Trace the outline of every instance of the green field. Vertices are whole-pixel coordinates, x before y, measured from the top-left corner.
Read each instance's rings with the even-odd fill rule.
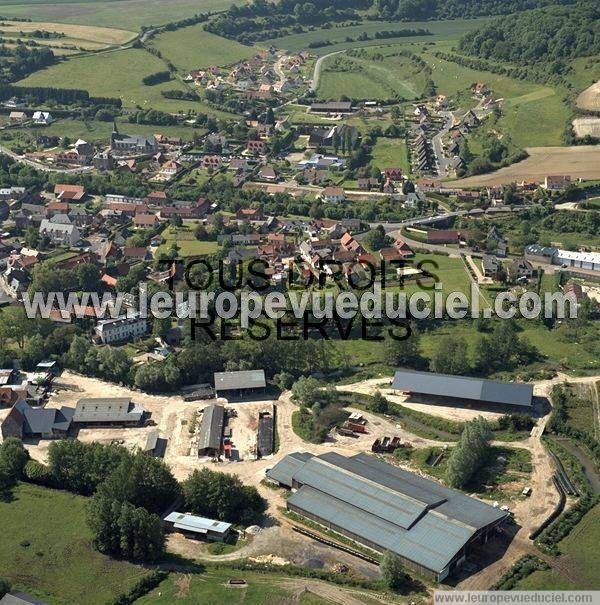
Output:
[[[13,498],[8,501],[0,501],[0,516],[2,523],[0,546],[0,576],[8,579],[16,589],[33,592],[54,605],[104,605],[120,594],[127,591],[147,573],[143,568],[125,562],[113,560],[93,550],[90,545],[91,535],[85,519],[86,498],[63,492],[22,483],[14,489]]]
[[[474,82],[483,82],[488,85],[497,99],[503,99],[502,108],[502,116],[498,124],[500,131],[509,135],[513,143],[519,147],[562,145],[562,134],[569,116],[568,108],[562,99],[563,93],[558,89],[483,71],[472,69],[435,57],[433,53],[436,49],[446,52],[450,49],[448,44],[442,43],[425,52],[422,56],[432,67],[432,77],[438,92],[457,100],[461,111],[465,111],[476,104],[469,92],[470,85]]]
[[[411,100],[422,97],[427,77],[415,63],[406,57],[385,53],[383,60],[374,60],[372,52],[361,51],[360,56],[351,56],[343,54],[328,57],[323,64],[317,92],[319,98],[326,99],[338,99],[343,96],[359,99],[389,99],[393,98]]]
[[[199,102],[167,99],[161,95],[161,90],[187,90],[182,82],[175,80],[153,86],[145,86],[141,80],[146,76],[166,69],[165,63],[156,57],[141,49],[125,50],[70,59],[36,73],[17,83],[24,86],[59,87],[69,88],[75,86],[87,90],[94,96],[116,97],[121,99],[124,107],[138,107],[142,109],[156,109],[171,113],[184,112],[191,110],[225,115]]]
[[[183,28],[173,32],[167,32],[159,35],[152,40],[151,45],[159,50],[163,56],[170,61],[181,71],[188,71],[194,69],[200,69],[215,65],[220,66],[229,65],[250,57],[258,52],[256,48],[243,45],[235,41],[230,40],[205,31],[202,23],[194,26]]]
[[[600,539],[600,504],[589,511],[565,539],[560,542],[559,547],[564,556],[561,556],[561,567],[556,569],[547,571],[537,571],[519,583],[515,589],[522,590],[537,590],[600,589],[600,559],[597,555],[597,550]],[[567,568],[569,577],[561,570]]]
[[[325,600],[310,592],[305,592],[299,587],[297,597],[281,585],[285,578],[271,574],[213,568],[209,567],[206,572],[198,575],[172,575],[149,594],[136,601],[136,605],[171,605],[178,602],[182,605],[205,603],[210,605],[219,603],[253,605],[285,605],[292,603],[299,605],[329,605],[331,601]],[[244,579],[248,584],[243,587],[227,585],[230,579]]]
[[[410,164],[406,142],[402,139],[392,139],[380,137],[373,149],[372,156],[372,164],[383,170],[388,167],[401,167],[405,174],[410,174]]]
[[[28,136],[35,137],[41,134],[48,135],[65,136],[74,141],[80,138],[92,143],[101,142],[108,144],[113,127],[112,122],[92,121],[86,121],[71,119],[58,120],[45,128],[11,128],[3,131],[0,138],[5,143],[9,141],[17,143],[24,137]],[[124,122],[117,120],[119,131],[125,133],[151,135],[155,133],[160,133],[170,136],[179,136],[185,140],[191,140],[194,134],[206,132],[201,129],[195,129],[185,126],[158,126]]]
[[[33,18],[38,21],[95,25],[134,30],[138,30],[141,26],[158,25],[188,17],[203,12],[223,10],[231,6],[232,0],[160,0],[51,0],[30,0],[26,2],[15,0],[0,0],[0,14],[7,17]]]
[[[218,249],[218,245],[216,241],[200,241],[195,238],[192,227],[186,226],[178,227],[168,226],[162,234],[165,239],[165,243],[161,247],[162,250],[168,250],[175,243],[179,249],[179,253],[183,258],[200,256],[214,254]]]
[[[264,44],[273,44],[278,47],[294,52],[306,49],[311,42],[333,41],[333,44],[310,50],[317,55],[323,55],[343,49],[385,45],[389,43],[405,43],[403,44],[430,42],[438,40],[457,40],[466,32],[481,26],[487,19],[457,20],[448,21],[414,22],[382,21],[368,21],[359,25],[335,27],[305,32],[267,40]],[[365,31],[370,37],[381,31],[401,30],[402,29],[427,29],[434,35],[361,41],[355,40]],[[347,36],[354,38],[353,42],[344,42]]]

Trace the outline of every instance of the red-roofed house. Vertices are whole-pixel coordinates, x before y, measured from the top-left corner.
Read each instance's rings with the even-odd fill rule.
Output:
[[[56,184],[54,188],[54,193],[57,199],[68,201],[81,201],[85,196],[85,191],[84,187],[79,185],[63,184]]]

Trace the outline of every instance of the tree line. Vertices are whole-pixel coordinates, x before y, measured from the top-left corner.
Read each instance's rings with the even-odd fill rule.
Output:
[[[573,4],[575,0],[374,0],[375,18],[387,20],[421,20],[467,18],[490,15],[504,15],[523,11],[539,7],[545,7],[557,4]]]
[[[14,86],[7,84],[2,84],[0,87],[0,100],[4,101],[14,97],[23,98],[31,104],[54,103],[61,105],[108,105],[118,107],[122,107],[122,99],[106,97],[92,97],[88,91],[81,89],[76,89],[45,87]]]
[[[22,479],[47,487],[56,488],[91,497],[88,509],[88,522],[94,536],[94,545],[99,551],[109,555],[136,561],[155,562],[164,555],[165,535],[161,515],[175,502],[181,500],[183,508],[191,513],[208,516],[235,524],[259,523],[267,505],[254,487],[243,485],[237,476],[206,470],[195,471],[184,483],[179,483],[163,460],[137,452],[132,452],[117,444],[83,443],[73,439],[51,442],[48,452],[48,463],[44,465],[29,458],[21,443],[15,440],[7,440],[0,448],[0,479],[2,475],[3,459],[8,456],[14,480]]]

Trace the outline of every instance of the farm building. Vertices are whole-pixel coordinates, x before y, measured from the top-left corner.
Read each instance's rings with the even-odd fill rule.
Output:
[[[54,439],[66,436],[71,425],[74,409],[64,407],[60,409],[48,408],[33,408],[23,400],[19,400],[14,405],[0,426],[0,430],[3,440],[11,437],[22,439],[26,437],[35,437],[43,439]]]
[[[199,447],[199,456],[216,456],[221,452],[223,435],[225,420],[225,411],[223,406],[215,405],[210,405],[204,409],[200,428]]]
[[[231,528],[231,524],[225,522],[213,520],[185,513],[173,512],[163,519],[173,530],[181,533],[187,536],[208,541],[221,542],[225,540],[229,535]]]
[[[0,605],[47,605],[47,602],[38,599],[28,594],[20,592],[15,592],[13,593],[7,593],[0,601]]]
[[[406,566],[437,581],[442,581],[464,562],[473,544],[484,544],[495,530],[507,517],[507,513],[461,493],[362,453],[349,458],[333,452],[316,456],[305,454],[290,454],[266,473],[269,479],[292,490],[293,494],[286,500],[287,509],[314,521],[377,552],[392,551],[400,557]]]
[[[311,113],[322,113],[345,114],[352,113],[352,102],[327,102],[325,103],[313,103],[310,109]]]
[[[407,370],[398,370],[395,374],[391,389],[414,395],[424,395],[444,398],[448,403],[469,401],[484,404],[516,406],[531,408],[533,395],[533,385],[518,383],[509,383],[468,377]]]
[[[139,425],[145,413],[144,409],[135,405],[130,398],[85,398],[78,401],[73,418],[73,422],[80,425],[102,426],[109,425],[123,426],[126,425]]]
[[[249,371],[219,372],[214,374],[215,393],[217,397],[233,397],[242,395],[265,389],[266,385],[264,370],[247,370]]]
[[[273,414],[269,411],[264,410],[264,411],[259,412],[258,429],[257,436],[257,456],[265,456],[273,454],[274,444],[274,421]]]

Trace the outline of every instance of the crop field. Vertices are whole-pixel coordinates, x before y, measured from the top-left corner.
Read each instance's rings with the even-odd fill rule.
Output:
[[[212,113],[227,116],[199,102],[163,98],[160,90],[187,90],[182,82],[174,80],[153,86],[145,86],[141,80],[146,76],[166,69],[165,65],[160,59],[141,49],[128,49],[126,50],[73,58],[35,73],[17,84],[25,86],[58,87],[68,88],[75,86],[89,91],[91,95],[121,98],[125,107],[139,107],[143,109],[156,109],[171,113],[186,112],[191,109],[200,112]]]
[[[94,49],[123,44],[135,38],[135,32],[113,28],[55,23],[49,22],[19,22],[3,21],[0,27],[0,35],[4,37],[18,37],[23,34],[39,31],[65,34],[65,38],[58,38],[43,40],[36,39],[37,42],[45,41],[46,43],[59,45],[66,44],[74,44],[86,48]],[[27,36],[24,40],[30,40]],[[4,9],[0,5],[0,10]]]
[[[0,576],[7,578],[18,589],[35,593],[43,599],[53,603],[99,605],[111,602],[120,594],[127,591],[147,573],[143,568],[124,562],[111,559],[91,549],[91,534],[86,522],[86,499],[69,493],[21,483],[13,491],[13,497],[7,501],[0,500],[0,516],[2,520],[2,538],[0,542]]]
[[[575,134],[579,138],[583,138],[587,136],[600,137],[600,118],[594,117],[575,118],[572,123]]]
[[[188,71],[192,69],[200,69],[215,65],[220,66],[234,64],[259,52],[256,48],[243,45],[237,42],[216,35],[204,30],[202,23],[172,32],[166,32],[155,37],[152,41],[152,46],[159,50],[165,58],[169,60],[181,71]]]
[[[307,49],[310,43],[331,41],[333,44],[311,50],[312,54],[323,55],[343,49],[402,43],[406,44],[415,43],[433,42],[437,40],[457,40],[466,32],[476,28],[485,23],[486,19],[458,20],[449,21],[409,22],[385,21],[369,21],[359,25],[335,27],[305,32],[268,40],[262,44],[273,44],[278,47],[294,52]],[[364,32],[373,37],[377,32],[402,29],[422,29],[429,30],[432,35],[397,38],[364,40],[355,40]],[[352,43],[344,40],[349,36],[355,39]]]
[[[372,163],[379,168],[383,170],[387,167],[401,167],[406,174],[410,174],[410,164],[406,142],[402,139],[392,139],[380,137],[373,149],[372,156]]]
[[[421,97],[425,87],[426,78],[421,69],[409,58],[392,54],[384,54],[382,60],[375,60],[372,52],[361,51],[360,56],[351,56],[340,54],[329,57],[324,61],[317,91],[318,97],[324,99],[338,99],[343,96],[359,99],[388,99],[393,98],[411,100]]]
[[[455,184],[465,187],[487,186],[497,184],[505,184],[527,180],[542,182],[547,174],[570,174],[573,179],[594,180],[600,179],[600,146],[578,146],[576,147],[538,147],[528,148],[529,157],[523,161],[490,173],[471,177],[455,181]]]
[[[40,21],[114,27],[135,31],[139,30],[141,26],[159,25],[192,16],[198,13],[228,9],[233,3],[229,0],[70,0],[27,0],[0,0],[0,14],[5,17],[34,18]]]
[[[600,110],[600,82],[596,82],[585,90],[578,96],[576,104],[578,108],[586,110],[596,111]]]

